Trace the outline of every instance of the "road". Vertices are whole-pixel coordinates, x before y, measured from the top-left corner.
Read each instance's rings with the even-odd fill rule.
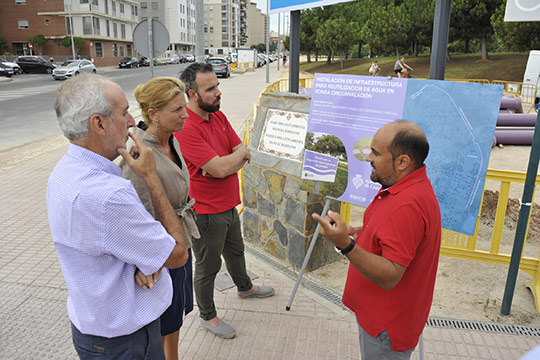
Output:
[[[54,106],[56,92],[61,85],[62,81],[56,81],[48,74],[22,74],[14,76],[10,82],[0,82],[0,129],[0,151],[26,144],[61,132],[57,124]],[[133,94],[134,88],[139,84],[146,82],[150,77],[150,68],[123,69],[111,68],[98,69],[98,73],[119,84],[125,91],[131,107],[137,107]],[[179,72],[185,68],[187,64],[154,66],[154,76],[171,76],[178,77]]]

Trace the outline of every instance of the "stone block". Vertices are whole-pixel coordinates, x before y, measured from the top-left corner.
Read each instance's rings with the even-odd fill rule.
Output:
[[[287,256],[286,255],[286,249],[283,247],[273,239],[269,239],[264,246],[264,250],[273,256],[281,260],[286,260]]]
[[[258,203],[258,207],[260,214],[272,217],[276,217],[277,215],[276,206],[270,201],[265,198],[260,194],[258,194],[258,200],[257,198]]]
[[[305,204],[301,202],[295,200],[289,197],[286,202],[286,215],[287,223],[295,228],[302,233],[304,233],[305,209]]]
[[[278,165],[276,168],[276,170],[284,173],[299,177],[301,176],[302,164],[301,162],[287,159],[283,159]]]
[[[267,168],[274,168],[281,160],[279,157],[262,152],[256,151],[251,151],[251,164],[256,165]]]
[[[311,234],[314,232],[318,222],[312,218],[312,213],[316,213],[320,215],[323,209],[323,205],[320,203],[315,203],[313,204],[309,204],[306,206],[305,223],[306,234]]]
[[[275,220],[273,224],[273,228],[278,237],[281,244],[281,245],[285,246],[289,245],[288,244],[287,230],[279,220]]]
[[[285,183],[285,176],[270,170],[265,170],[264,174],[269,192],[270,200],[275,204],[279,204],[283,198],[283,191]]]
[[[301,268],[307,250],[306,243],[306,238],[300,233],[296,230],[292,228],[288,227],[287,230],[289,242],[288,250],[287,255],[288,260],[291,264],[297,268]]]
[[[243,236],[246,241],[260,245],[261,245],[260,236],[260,215],[256,210],[252,210],[248,208],[244,208],[242,221],[243,225]]]
[[[254,165],[250,164],[245,164],[243,172],[244,180],[244,184],[251,186],[256,192],[266,193],[267,189],[264,177],[259,166]]]
[[[278,237],[274,229],[273,223],[274,219],[267,217],[262,217],[260,220],[260,236],[261,242],[266,243],[270,239]]]
[[[248,186],[249,185],[244,185],[243,190],[243,202],[244,206],[251,208],[257,208],[257,194],[252,187]]]

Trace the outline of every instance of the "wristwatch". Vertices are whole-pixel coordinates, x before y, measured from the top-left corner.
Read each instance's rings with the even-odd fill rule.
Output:
[[[348,246],[346,248],[342,249],[341,249],[336,246],[335,247],[335,251],[342,255],[345,255],[351,251],[355,246],[355,241],[353,237],[349,235],[350,242]]]

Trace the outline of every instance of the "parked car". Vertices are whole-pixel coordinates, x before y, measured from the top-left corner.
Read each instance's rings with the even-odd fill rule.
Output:
[[[24,73],[44,73],[51,74],[53,70],[56,66],[50,62],[38,56],[19,56],[15,61],[21,68]]]
[[[186,55],[182,54],[177,55],[179,56],[179,62],[182,63],[186,63],[187,61]]]
[[[11,68],[13,72],[13,74],[17,74],[22,73],[22,70],[20,66],[14,62],[9,62],[7,59],[3,58],[0,57],[0,63],[6,67]]]
[[[13,69],[9,67],[8,67],[2,63],[0,63],[0,76],[2,76],[11,77],[13,74]]]
[[[168,58],[167,63],[170,64],[179,64],[181,60],[180,56],[177,54],[171,54]]]
[[[225,78],[229,78],[230,74],[228,63],[226,59],[225,58],[215,57],[211,57],[206,60],[207,63],[211,64],[216,75],[220,75]]]
[[[258,67],[261,67],[265,65],[266,64],[266,60],[265,57],[260,54],[257,54],[257,63]]]
[[[150,60],[146,57],[142,56],[138,62],[139,66],[150,66]],[[157,65],[155,57],[153,60],[155,66],[156,65]]]
[[[53,70],[52,75],[55,80],[66,79],[79,74],[84,73],[96,73],[97,70],[93,63],[88,60],[85,59],[81,60],[69,60],[65,62],[60,66]]]
[[[192,54],[185,54],[186,60],[188,62],[195,62],[195,56]]]
[[[119,63],[119,68],[128,68],[139,67],[139,62],[137,58],[135,57],[124,57]]]

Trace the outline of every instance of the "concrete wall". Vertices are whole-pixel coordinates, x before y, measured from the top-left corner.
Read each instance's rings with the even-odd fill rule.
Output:
[[[245,240],[262,248],[268,253],[297,267],[301,267],[317,223],[310,217],[313,212],[321,213],[325,201],[322,196],[300,190],[300,176],[302,163],[257,151],[268,108],[309,114],[310,96],[287,93],[263,94],[249,146],[252,156],[251,163],[245,165],[243,190],[244,198],[243,227]],[[306,270],[313,270],[340,258],[329,241],[319,236]],[[331,208],[337,211],[340,205],[334,201]]]

